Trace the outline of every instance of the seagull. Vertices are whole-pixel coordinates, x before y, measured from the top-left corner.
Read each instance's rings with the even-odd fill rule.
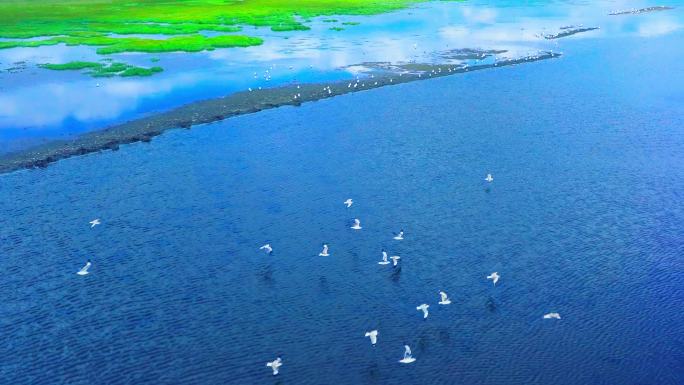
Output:
[[[273,374],[274,376],[278,374],[279,372],[279,367],[282,366],[282,359],[279,357],[277,357],[274,361],[266,363],[266,366],[271,367],[273,371]]]
[[[378,262],[378,264],[385,265],[389,264],[390,262],[388,260],[388,256],[387,252],[383,249],[382,251],[382,255],[383,255],[382,261]]]
[[[487,177],[486,175],[485,181],[490,182],[490,184],[493,180],[493,178],[492,174],[487,174]]]
[[[494,285],[497,283],[500,277],[498,273],[499,272],[493,272],[493,273],[487,276],[486,278],[492,280]]]
[[[544,320],[545,319],[561,319],[561,317],[559,313],[553,312],[554,313],[550,313],[543,315]]]
[[[84,276],[89,274],[88,270],[92,265],[92,264],[89,258],[86,264],[76,273],[79,275]]]
[[[351,228],[355,230],[359,230],[363,228],[360,225],[360,220],[358,219],[354,219],[354,224]]]
[[[447,305],[451,304],[451,302],[447,295],[444,291],[440,291],[439,294],[441,298],[440,302],[437,302],[441,305]]]
[[[373,330],[365,333],[365,337],[370,337],[371,344],[374,346],[377,342],[377,338],[378,332],[377,330]]]
[[[403,236],[404,232],[403,229],[397,234],[396,235],[393,239],[396,240],[403,240]]]
[[[89,222],[91,224],[91,228],[95,227],[96,225],[100,225],[101,223],[100,219],[98,218],[99,219],[95,219]]]
[[[344,202],[343,202],[348,208],[352,206],[353,202],[351,198],[348,199]]]
[[[404,358],[398,362],[408,364],[415,362],[416,359],[412,357],[411,350],[409,346],[408,345],[404,345],[405,349]]]
[[[323,245],[323,249],[319,256],[325,256],[323,257],[329,256],[328,249],[328,245],[324,243]]]
[[[393,266],[397,266],[398,262],[399,258],[400,259],[402,258],[399,256],[392,256],[391,258],[393,262]]]
[[[429,305],[427,304],[422,304],[415,309],[420,310],[423,312],[423,317],[425,320],[428,316],[428,311]]]
[[[261,247],[260,246],[260,250],[264,250],[269,254],[271,254],[273,250],[270,244],[266,244]]]

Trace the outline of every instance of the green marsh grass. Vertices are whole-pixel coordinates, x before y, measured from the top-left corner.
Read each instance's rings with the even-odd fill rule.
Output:
[[[70,46],[84,45],[97,47],[96,52],[102,55],[130,52],[159,53],[168,52],[194,52],[232,47],[245,47],[263,44],[263,39],[244,35],[246,26],[265,27],[277,32],[310,30],[307,24],[316,17],[328,17],[324,22],[338,22],[330,16],[341,15],[372,15],[401,9],[416,3],[429,0],[0,0],[0,38],[14,39],[0,42],[0,49],[23,47],[36,47],[63,44]],[[152,73],[134,67],[114,73],[119,76],[148,76]],[[88,67],[93,77],[113,73],[94,67]],[[223,35],[209,37],[201,35],[202,30],[227,33]],[[166,38],[156,38],[124,35],[160,35]],[[355,25],[359,23],[347,22],[343,25]],[[343,27],[332,27],[337,31],[342,31]]]
[[[54,64],[48,63],[39,65],[39,67],[52,70],[57,70],[61,71],[68,70],[87,70],[86,73],[94,77],[107,77],[120,76],[124,77],[141,76],[149,76],[163,71],[162,67],[152,67],[148,68],[135,66],[124,63],[116,62],[97,62],[73,61],[68,63],[58,64]]]

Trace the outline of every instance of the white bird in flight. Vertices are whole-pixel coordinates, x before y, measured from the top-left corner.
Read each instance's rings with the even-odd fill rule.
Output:
[[[369,337],[372,345],[374,346],[377,342],[377,338],[378,332],[377,330],[373,330],[365,333],[365,337]]]
[[[89,259],[86,264],[76,273],[79,275],[84,276],[89,274],[89,269],[92,265],[91,261]]]
[[[396,240],[403,240],[403,237],[404,233],[403,229],[398,233],[397,233],[393,239]]]
[[[378,262],[378,264],[382,265],[386,265],[390,263],[388,260],[388,256],[387,252],[383,249],[382,251],[382,255],[383,255],[382,261]]]
[[[447,295],[444,291],[440,291],[439,294],[441,299],[440,302],[437,302],[441,305],[447,305],[451,304],[451,302]]]
[[[484,179],[488,182],[492,182],[494,180],[492,174],[487,174],[486,178]]]
[[[398,262],[399,258],[400,259],[402,258],[399,256],[392,256],[391,258],[393,262],[393,266],[397,266]]]
[[[344,202],[343,202],[347,207],[348,208],[352,206],[353,202],[351,198],[348,199]]]
[[[556,312],[554,312],[546,314],[542,317],[545,319],[561,319],[561,318],[560,314]]]
[[[360,220],[358,219],[354,219],[354,224],[351,228],[355,230],[359,230],[363,228],[361,226],[360,224]]]
[[[274,361],[266,363],[266,366],[272,368],[274,376],[278,374],[279,372],[279,367],[282,366],[282,359],[279,357],[277,357]]]
[[[498,272],[493,272],[493,273],[487,276],[486,278],[492,280],[494,285],[496,285],[496,284],[500,278]]]
[[[95,227],[96,225],[100,225],[101,223],[100,219],[95,219],[89,222],[91,224],[91,228]]]
[[[266,244],[262,246],[261,245],[260,250],[265,250],[268,254],[272,253],[273,250],[270,244]]]
[[[412,355],[410,347],[407,345],[405,345],[405,351],[403,359],[399,361],[400,363],[409,364],[415,362],[416,359],[412,357]]]
[[[324,243],[323,245],[323,249],[319,256],[329,256],[328,247],[328,245]]]
[[[419,310],[423,312],[423,318],[425,319],[427,318],[429,313],[428,312],[429,305],[427,304],[422,304],[415,309]]]

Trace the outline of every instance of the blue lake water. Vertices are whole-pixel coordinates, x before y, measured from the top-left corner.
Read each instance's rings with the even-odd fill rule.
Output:
[[[285,107],[186,130],[170,131],[149,142],[122,146],[120,150],[62,160],[44,169],[0,175],[0,384],[288,384],[679,385],[684,383],[684,121],[684,35],[681,31],[653,35],[568,40],[559,59],[386,87],[292,107]],[[378,265],[382,247],[401,256],[400,270]],[[404,343],[411,346],[417,361],[410,365],[399,365]],[[264,364],[280,355],[285,363],[276,378]],[[89,257],[94,262],[90,276],[75,274]],[[453,305],[437,306],[439,290],[448,292]],[[363,333],[378,328],[378,344],[373,348]],[[423,302],[431,305],[427,321],[415,308]],[[330,243],[331,257],[318,257],[322,242]],[[495,270],[502,276],[495,288],[485,277]],[[362,220],[362,231],[348,229],[355,216]],[[392,241],[392,232],[405,229],[405,241]],[[257,249],[266,242],[274,246],[273,256]],[[541,319],[548,312],[560,312],[562,320]],[[91,229],[88,221],[100,217],[103,224]],[[348,210],[341,202],[351,197],[356,203]],[[492,172],[494,183],[482,180]]]

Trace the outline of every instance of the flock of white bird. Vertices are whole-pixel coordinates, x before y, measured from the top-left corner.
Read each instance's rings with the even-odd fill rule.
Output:
[[[396,267],[400,258],[399,256],[388,257],[388,254],[383,248],[382,253],[382,259],[378,264],[383,265],[387,265],[391,263]],[[397,362],[404,364],[409,364],[417,361],[412,355],[411,349],[408,345],[404,345],[404,355],[402,359]],[[280,356],[273,361],[266,363],[266,366],[271,368],[274,376],[279,374],[279,368],[284,364]],[[375,346],[377,342],[378,330],[372,330],[366,332],[364,336],[370,338],[371,345]],[[440,300],[438,304],[443,306],[450,305],[451,301],[448,297],[447,293],[443,291],[439,291]],[[421,311],[423,315],[423,319],[427,319],[429,315],[429,304],[424,303],[416,307],[416,310]],[[88,275],[92,264],[90,259],[86,263],[76,274],[82,276]],[[500,276],[498,272],[493,272],[485,278],[492,281],[495,286],[500,279]],[[543,319],[561,319],[560,314],[556,312],[554,312],[543,315]],[[322,246],[322,250],[319,256],[326,257],[330,255],[328,244],[324,243]],[[269,254],[273,253],[273,248],[270,244],[266,244],[258,248]],[[360,220],[357,217],[350,229],[361,230],[362,228]],[[399,241],[404,240],[404,232],[402,228],[392,239]],[[95,219],[89,222],[92,228],[101,224],[101,219]],[[342,203],[348,208],[353,205],[354,201],[350,198]],[[492,174],[487,174],[485,180],[490,184],[493,180]],[[390,263],[388,259],[393,260]]]

